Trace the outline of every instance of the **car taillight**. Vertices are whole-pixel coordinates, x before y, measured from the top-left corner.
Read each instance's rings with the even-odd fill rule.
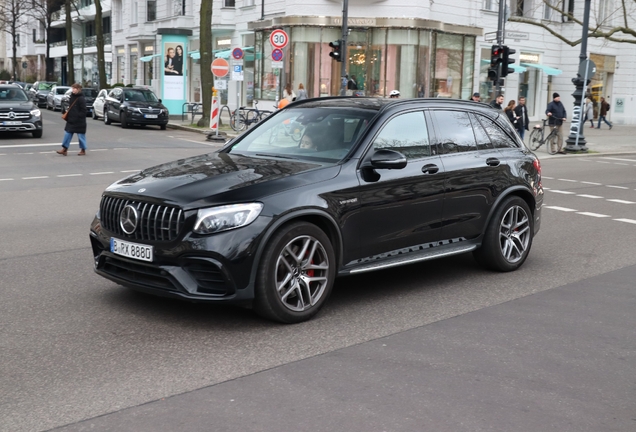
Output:
[[[540,178],[541,176],[541,166],[540,162],[538,158],[535,158],[533,162],[533,165],[537,171],[537,172]]]

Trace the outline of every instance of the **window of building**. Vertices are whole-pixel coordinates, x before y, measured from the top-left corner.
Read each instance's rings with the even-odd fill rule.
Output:
[[[34,29],[32,31],[33,38],[33,42],[36,43],[37,39],[37,31],[38,30]]]
[[[133,24],[137,24],[138,22],[138,4],[137,0],[132,0],[131,3],[131,23]]]
[[[146,21],[150,22],[156,20],[156,15],[157,9],[156,0],[147,0],[147,16]]]
[[[494,11],[498,11],[499,5],[499,1],[497,0],[484,0],[483,7],[485,10]]]
[[[102,31],[104,35],[111,33],[112,29],[111,28],[111,17],[109,16],[107,17],[103,17],[102,24]]]
[[[234,8],[235,6],[235,0],[223,0],[223,7],[228,8]]]
[[[518,16],[522,17],[523,16],[527,13],[526,8],[528,1],[524,0],[512,0],[511,3],[511,7],[512,15],[514,16]]]
[[[611,19],[613,4],[612,0],[599,0],[598,9],[598,18],[599,24],[606,25],[611,25]]]
[[[543,19],[546,20],[551,20],[553,8],[552,10],[552,3],[556,0],[544,0],[543,15]]]
[[[574,4],[575,0],[564,0],[563,17],[563,22],[568,22],[572,21],[574,14]]]

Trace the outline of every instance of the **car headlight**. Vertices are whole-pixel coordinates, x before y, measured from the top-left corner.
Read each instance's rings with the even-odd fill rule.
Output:
[[[31,116],[38,117],[42,116],[41,115],[41,111],[39,109],[35,109],[30,111]]]
[[[194,229],[194,233],[199,234],[210,234],[233,229],[249,225],[258,217],[262,210],[264,204],[258,203],[248,203],[246,204],[238,204],[208,208],[198,210],[197,219]]]

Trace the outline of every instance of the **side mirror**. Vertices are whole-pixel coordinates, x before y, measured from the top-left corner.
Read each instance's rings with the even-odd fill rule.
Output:
[[[407,165],[407,160],[405,156],[401,153],[397,151],[393,150],[385,149],[381,149],[374,152],[371,159],[370,163],[370,167],[376,169],[404,169]]]
[[[161,103],[162,103],[162,99],[158,99],[158,102]]]

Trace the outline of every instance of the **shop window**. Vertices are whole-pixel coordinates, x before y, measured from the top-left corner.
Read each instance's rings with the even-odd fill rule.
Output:
[[[454,35],[438,33],[435,54],[435,63],[434,92],[433,97],[454,98],[461,98],[461,89],[463,66],[463,37],[460,35]]]
[[[292,78],[293,78],[292,87],[297,94],[299,84],[303,84],[309,98],[320,96],[320,72],[321,29],[308,27],[294,27],[291,34],[293,63]]]
[[[416,96],[417,86],[416,74],[417,58],[417,48],[419,43],[417,30],[388,30],[386,50],[386,85],[385,96],[395,89],[400,91],[401,97],[411,98]]]

